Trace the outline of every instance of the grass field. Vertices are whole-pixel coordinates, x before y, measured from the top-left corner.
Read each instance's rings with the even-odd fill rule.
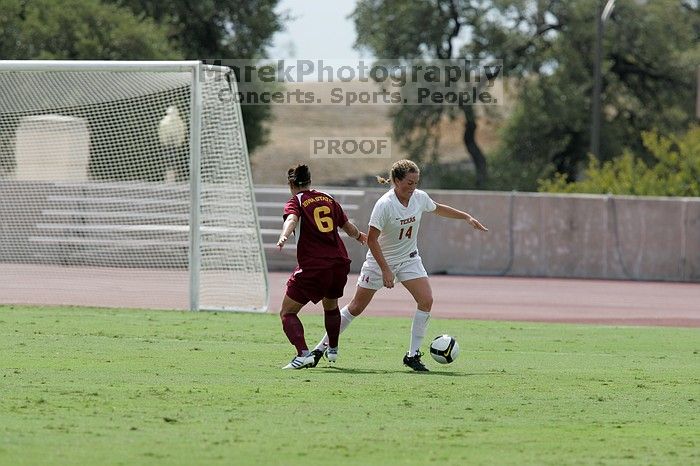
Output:
[[[401,365],[410,323],[408,319],[362,317],[341,338],[341,353],[336,368],[321,362],[316,369],[281,371],[293,354],[276,315],[194,313],[74,308],[33,308],[0,306],[0,465],[71,464],[81,465],[134,464],[376,465],[671,464],[700,464],[700,337],[697,329],[586,326],[446,320],[431,320],[429,334],[455,334],[462,348],[459,360],[443,367],[428,359],[432,373],[410,373]],[[321,336],[322,316],[302,313],[310,344]]]

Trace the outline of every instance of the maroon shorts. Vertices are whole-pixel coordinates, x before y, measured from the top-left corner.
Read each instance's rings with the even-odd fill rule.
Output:
[[[286,295],[293,300],[303,305],[311,301],[315,304],[323,298],[334,299],[342,297],[344,289],[350,269],[350,264],[341,262],[331,265],[327,268],[302,269],[297,267],[288,280],[287,283]]]

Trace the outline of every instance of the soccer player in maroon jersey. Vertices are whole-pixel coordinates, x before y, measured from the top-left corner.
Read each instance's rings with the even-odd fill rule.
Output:
[[[330,362],[336,362],[341,319],[337,300],[342,296],[350,268],[350,260],[343,242],[336,228],[341,228],[350,236],[362,244],[366,243],[366,235],[349,221],[341,206],[328,194],[311,189],[311,175],[307,165],[299,165],[288,170],[288,181],[292,196],[284,206],[284,226],[276,246],[281,249],[299,223],[297,241],[297,266],[287,282],[286,294],[283,299],[280,315],[284,332],[297,351],[297,355],[282,369],[298,369],[316,366],[314,355],[310,353],[305,340],[303,326],[297,314],[305,304],[322,300],[325,326],[329,340],[327,357]]]

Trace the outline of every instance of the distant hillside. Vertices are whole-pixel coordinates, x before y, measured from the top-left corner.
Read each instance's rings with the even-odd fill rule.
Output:
[[[270,143],[256,151],[252,157],[253,178],[256,184],[285,184],[286,169],[297,163],[308,163],[312,169],[315,184],[329,184],[353,178],[364,178],[371,175],[384,175],[394,161],[407,157],[396,140],[392,140],[392,155],[390,159],[311,159],[310,137],[348,136],[391,137],[391,112],[394,107],[389,105],[356,106],[328,105],[277,105],[273,107],[274,120],[270,124]],[[445,121],[442,126],[441,161],[470,160],[462,142],[463,118],[452,121]],[[497,142],[497,129],[500,119],[494,118],[482,118],[478,127],[477,139],[483,150],[488,151],[494,148]],[[304,84],[309,89],[318,92],[328,92],[328,83]]]

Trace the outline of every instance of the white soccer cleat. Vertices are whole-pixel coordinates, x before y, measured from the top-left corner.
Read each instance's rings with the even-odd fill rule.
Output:
[[[305,356],[297,356],[292,359],[289,364],[288,364],[281,369],[300,369],[308,367],[313,367],[315,362],[314,354],[310,353]]]
[[[327,359],[329,363],[335,363],[337,359],[338,353],[338,349],[337,347],[335,348],[329,348],[327,349],[325,354]]]

